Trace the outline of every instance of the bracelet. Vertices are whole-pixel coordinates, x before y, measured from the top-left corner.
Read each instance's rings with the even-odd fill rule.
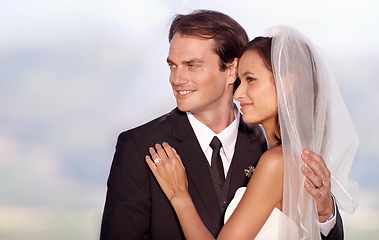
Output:
[[[325,223],[331,220],[334,216],[334,212],[323,222],[324,223]]]
[[[335,204],[334,200],[334,196],[335,195],[331,194],[332,195],[333,205],[333,213],[322,223],[325,223],[329,221],[335,216],[335,213],[334,202]]]

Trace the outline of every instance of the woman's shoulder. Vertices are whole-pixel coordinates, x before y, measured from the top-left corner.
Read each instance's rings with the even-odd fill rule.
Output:
[[[264,153],[261,157],[258,164],[267,166],[268,167],[281,167],[282,170],[283,168],[283,158],[282,145],[271,148]]]
[[[284,167],[283,156],[282,146],[279,146],[271,148],[264,153],[259,160],[257,167],[257,170],[262,172],[274,174],[280,174],[284,171]]]
[[[284,170],[284,164],[283,160],[282,147],[278,146],[270,149],[265,152],[261,157],[256,167],[250,180],[248,190],[251,188],[252,195],[256,196],[260,196],[257,201],[264,202],[272,207],[275,206],[281,209],[280,203],[282,199],[283,182]]]

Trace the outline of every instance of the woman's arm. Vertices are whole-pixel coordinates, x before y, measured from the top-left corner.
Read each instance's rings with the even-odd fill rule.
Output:
[[[149,156],[146,156],[146,161],[165,194],[174,208],[180,222],[185,237],[190,240],[193,239],[197,240],[200,239],[214,239],[213,235],[207,229],[200,218],[188,192],[188,184],[185,169],[181,161],[180,157],[173,148],[166,143],[163,143],[161,147],[160,143],[155,145],[156,151],[152,147],[148,150],[155,161],[153,162]],[[161,161],[156,162],[157,158]]]
[[[275,207],[281,208],[283,177],[283,157],[281,147],[271,149],[263,154],[252,176],[245,193],[237,208],[222,229],[217,239],[252,239],[256,236]],[[178,154],[166,143],[162,143],[163,148],[158,144],[155,146],[157,151],[150,147],[150,153],[153,159],[163,159],[155,164],[148,155],[146,161],[163,190],[170,201],[176,212],[183,230],[186,239],[214,239],[202,222],[194,206],[191,198],[188,192],[188,185],[186,177],[185,169]]]
[[[220,232],[218,239],[254,239],[261,229],[275,207],[282,210],[283,180],[283,168],[284,170],[282,148],[280,146],[266,151],[261,157],[256,168],[253,173],[247,187],[246,192],[235,210]]]

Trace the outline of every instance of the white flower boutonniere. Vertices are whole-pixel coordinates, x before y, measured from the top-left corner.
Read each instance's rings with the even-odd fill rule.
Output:
[[[245,175],[250,178],[252,175],[255,169],[253,166],[249,166],[249,168],[248,169],[244,169]]]

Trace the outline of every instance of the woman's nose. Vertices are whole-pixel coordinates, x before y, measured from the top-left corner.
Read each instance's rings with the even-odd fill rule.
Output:
[[[235,91],[234,96],[233,94],[233,98],[237,101],[240,101],[245,95],[246,88],[244,82],[241,82],[238,87]]]

